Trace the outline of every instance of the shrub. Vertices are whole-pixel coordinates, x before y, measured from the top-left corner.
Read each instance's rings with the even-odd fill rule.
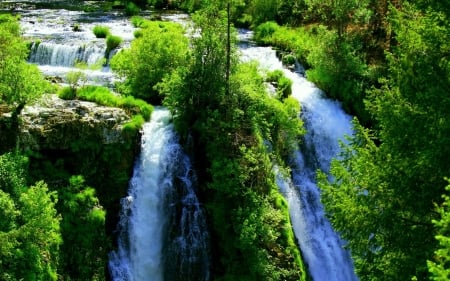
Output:
[[[135,33],[133,33],[135,38],[139,38],[143,36],[143,31],[140,29],[138,29],[133,32]]]
[[[284,76],[282,76],[278,81],[278,85],[277,92],[278,98],[283,99],[287,98],[292,92],[292,80]]]
[[[279,79],[283,76],[284,76],[283,71],[279,69],[272,71],[267,73],[266,81],[269,82],[278,82]]]
[[[110,31],[109,27],[100,25],[96,25],[93,29],[93,31],[94,35],[98,38],[106,38],[109,34],[110,36]]]
[[[255,31],[254,36],[254,38],[258,44],[267,44],[269,43],[271,38],[270,37],[280,28],[277,23],[273,22],[267,22],[258,26]]]
[[[282,57],[282,63],[285,65],[291,65],[295,64],[296,60],[295,56],[291,54],[287,54]]]

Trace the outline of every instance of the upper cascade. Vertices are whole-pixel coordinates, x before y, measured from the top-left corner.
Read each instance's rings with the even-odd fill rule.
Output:
[[[36,42],[32,45],[29,60],[29,62],[41,65],[63,66],[68,67],[72,67],[76,65],[76,63],[85,63],[89,66],[100,63],[105,56],[105,51],[106,49],[104,45],[102,46],[93,42],[71,45],[46,42]]]

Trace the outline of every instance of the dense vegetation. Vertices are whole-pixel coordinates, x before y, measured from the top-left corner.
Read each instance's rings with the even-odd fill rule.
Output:
[[[273,161],[282,161],[284,154],[291,152],[303,130],[298,117],[299,107],[297,102],[289,98],[277,100],[268,96],[264,87],[263,80],[254,64],[238,64],[234,45],[228,46],[222,38],[227,38],[227,25],[224,13],[216,7],[209,7],[193,17],[202,36],[191,38],[192,49],[186,66],[178,68],[171,76],[166,78],[160,86],[166,95],[164,102],[173,112],[175,125],[183,137],[193,136],[193,150],[198,169],[202,175],[202,189],[211,223],[211,229],[214,240],[214,256],[221,257],[213,260],[213,279],[220,280],[305,280],[305,273],[297,247],[290,226],[286,203],[278,191],[272,169]]]
[[[118,199],[125,194],[132,167],[125,163],[133,163],[135,147],[130,146],[145,118],[149,119],[153,108],[146,103],[130,97],[116,97],[109,90],[101,87],[79,86],[80,73],[70,74],[71,85],[61,90],[61,93],[70,93],[71,98],[92,100],[105,105],[121,107],[130,114],[137,116],[122,127],[129,139],[122,144],[110,145],[103,145],[96,140],[87,143],[83,138],[73,141],[69,149],[60,149],[56,151],[23,151],[15,137],[18,131],[19,115],[25,105],[41,97],[44,92],[55,92],[55,87],[50,87],[35,65],[26,64],[27,47],[20,35],[20,29],[16,18],[1,14],[0,19],[0,129],[1,149],[0,162],[0,236],[2,241],[0,247],[0,279],[5,281],[28,280],[105,280],[107,254],[112,248],[111,235],[116,223],[116,216],[119,210]]]
[[[219,280],[305,280],[305,272],[290,226],[286,203],[277,191],[273,171],[274,164],[285,166],[284,161],[304,133],[298,117],[299,105],[289,97],[289,81],[277,73],[260,74],[255,64],[239,64],[235,53],[234,36],[230,36],[228,18],[236,25],[255,28],[255,41],[261,44],[273,45],[285,52],[281,55],[288,61],[294,57],[307,67],[307,77],[333,98],[340,100],[347,111],[355,115],[355,135],[332,166],[332,179],[319,173],[325,208],[334,226],[348,242],[359,278],[365,280],[449,280],[449,197],[446,177],[450,176],[449,123],[450,62],[449,1],[366,1],[268,0],[214,1],[187,0],[183,1],[148,0],[124,3],[130,16],[149,5],[161,8],[181,8],[191,12],[204,8],[193,17],[201,36],[187,38],[179,25],[163,22],[148,22],[136,17],[135,24],[140,27],[130,48],[119,53],[111,62],[112,68],[125,79],[116,89],[122,94],[164,104],[170,108],[181,139],[186,141],[201,179],[201,197],[206,205],[213,241],[212,278]],[[8,152],[0,157],[0,280],[104,280],[106,253],[112,241],[101,230],[108,221],[102,205],[112,204],[109,191],[127,183],[129,171],[122,171],[113,179],[107,177],[112,166],[120,166],[116,147],[103,148],[92,142],[87,150],[80,150],[85,144],[74,145],[73,152],[83,152],[83,157],[73,154],[58,162],[51,156],[29,154],[32,162],[18,152]],[[25,63],[27,51],[15,19],[8,16],[0,16],[0,114],[5,106],[17,116],[26,103],[38,97],[49,88],[36,68]],[[71,97],[91,99],[125,107],[136,113],[149,111],[131,98],[113,98],[100,88],[74,86],[64,92]],[[268,96],[262,82],[278,81],[277,97]],[[130,126],[134,131],[144,120],[138,115]],[[0,140],[10,148],[16,145],[3,135]],[[0,129],[14,132],[15,121]],[[101,162],[94,170],[91,166],[96,160]],[[110,38],[111,44],[119,42],[119,38]],[[69,163],[81,163],[75,168]]]

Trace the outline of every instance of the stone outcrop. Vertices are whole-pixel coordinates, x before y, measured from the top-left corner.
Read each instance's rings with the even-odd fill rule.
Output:
[[[67,180],[70,175],[82,175],[85,179],[87,185],[94,187],[101,205],[107,210],[106,221],[107,232],[111,234],[117,225],[118,215],[120,211],[120,199],[126,195],[128,187],[128,182],[131,177],[134,161],[139,151],[140,143],[140,135],[138,131],[123,130],[124,125],[130,120],[130,116],[123,110],[118,108],[102,106],[95,103],[76,100],[63,100],[54,95],[47,95],[33,105],[25,106],[18,117],[19,125],[15,127],[15,131],[18,148],[26,152],[29,157],[31,183],[42,179],[52,188],[58,190],[67,186]],[[1,126],[0,127],[0,135],[3,134]]]
[[[122,125],[131,119],[122,109],[102,106],[100,106],[95,103],[76,100],[64,100],[60,99],[55,95],[48,95],[35,104],[27,106],[23,109],[19,117],[20,121],[18,139],[21,147],[26,149],[39,150],[57,149],[59,150],[70,149],[74,142],[79,143],[83,138],[87,141],[95,141],[105,145],[123,143],[126,141],[125,137],[122,132]]]

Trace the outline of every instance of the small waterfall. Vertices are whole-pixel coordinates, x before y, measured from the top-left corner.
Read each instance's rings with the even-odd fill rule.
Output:
[[[292,173],[292,179],[287,179],[278,174],[277,181],[281,191],[289,202],[291,221],[305,261],[308,267],[310,275],[313,281],[354,281],[358,279],[354,272],[353,264],[350,255],[344,248],[345,244],[335,232],[326,217],[320,201],[320,191],[316,185],[315,178],[317,168],[328,173],[330,164],[332,158],[337,156],[339,149],[339,140],[344,141],[344,136],[352,134],[351,117],[344,112],[338,103],[323,97],[323,93],[313,84],[308,81],[299,73],[292,72],[284,68],[276,56],[275,51],[270,48],[246,46],[241,49],[244,60],[257,60],[263,68],[270,70],[282,69],[285,75],[293,81],[292,96],[298,100],[302,107],[302,117],[307,133],[301,148],[292,157],[291,165]]]
[[[171,125],[169,125],[170,113],[164,109],[155,109],[152,115],[152,121],[144,125],[141,156],[136,164],[130,186],[129,195],[122,200],[122,211],[119,226],[120,232],[118,244],[118,250],[110,254],[109,266],[112,280],[119,281],[197,280],[209,280],[209,236],[207,231],[205,217],[194,191],[195,178],[189,159],[183,152]]]
[[[32,45],[29,60],[29,62],[43,65],[73,67],[77,63],[82,62],[88,65],[94,65],[103,59],[105,55],[106,46],[99,46],[91,42],[90,43],[69,45],[67,44],[60,44],[48,42],[37,42]]]

